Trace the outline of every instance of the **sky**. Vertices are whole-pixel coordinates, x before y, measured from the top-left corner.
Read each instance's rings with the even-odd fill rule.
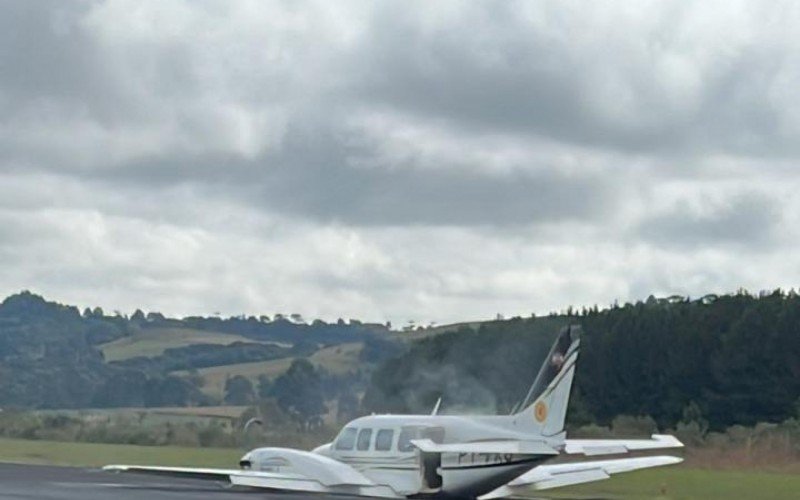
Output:
[[[751,1],[402,1],[50,1],[0,1],[0,295],[27,289],[61,302],[130,313],[137,308],[171,315],[300,313],[307,318],[440,323],[520,315],[678,294],[696,297],[711,293],[798,287],[800,279],[800,23],[800,3]]]

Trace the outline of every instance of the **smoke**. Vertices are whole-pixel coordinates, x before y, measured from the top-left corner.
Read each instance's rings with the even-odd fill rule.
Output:
[[[415,369],[409,378],[409,386],[420,389],[403,391],[402,396],[405,406],[415,413],[427,413],[431,411],[437,399],[442,398],[441,414],[493,414],[497,413],[498,406],[496,396],[483,382],[452,365],[428,366]]]
[[[465,330],[424,339],[414,343],[409,350],[398,357],[387,361],[374,373],[363,402],[364,409],[369,412],[384,413],[406,413],[425,414],[432,410],[438,398],[442,397],[441,414],[506,414],[525,397],[551,346],[555,336],[567,322],[563,317],[484,324],[478,331]]]

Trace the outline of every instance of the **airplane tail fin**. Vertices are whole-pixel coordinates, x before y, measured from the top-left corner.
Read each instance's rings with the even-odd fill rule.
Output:
[[[512,416],[517,426],[527,431],[547,436],[553,436],[563,432],[564,425],[579,349],[580,341],[578,337],[580,329],[578,325],[569,325],[562,330],[544,362],[534,382],[520,406],[522,410]]]

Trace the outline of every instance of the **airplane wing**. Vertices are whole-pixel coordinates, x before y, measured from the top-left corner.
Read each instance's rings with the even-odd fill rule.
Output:
[[[675,464],[682,462],[682,458],[667,456],[631,458],[589,462],[581,462],[547,465],[539,466],[487,494],[480,496],[478,500],[484,500],[523,495],[531,490],[542,490],[608,479],[611,475],[626,472],[647,468]]]
[[[499,440],[489,441],[491,440],[462,443],[458,443],[438,444],[429,439],[417,439],[410,442],[423,452],[440,453],[476,453],[509,454],[552,455],[558,455],[558,451],[541,441]]]
[[[669,435],[663,435],[653,434],[651,439],[637,440],[599,440],[589,439],[585,440],[579,439],[574,440],[570,439],[565,440],[565,452],[569,454],[582,454],[586,456],[592,456],[618,454],[628,453],[633,451],[678,448],[682,448],[683,444],[676,437]]]
[[[120,472],[222,481],[226,481],[235,486],[273,490],[310,493],[342,494],[389,498],[403,498],[386,486],[376,484],[354,470],[359,475],[352,478],[342,478],[331,483],[327,478],[319,478],[312,474],[282,473],[228,469],[191,468],[123,465],[111,465],[103,467],[103,471]]]
[[[458,443],[438,444],[429,439],[417,439],[410,442],[423,452],[460,453],[482,453],[550,455],[557,455],[558,451],[543,441],[503,440],[493,440]],[[684,447],[682,443],[676,438],[670,435],[659,435],[655,434],[650,439],[636,440],[596,440],[566,439],[564,450],[567,454],[582,454],[588,456],[623,454],[633,451],[678,448]]]
[[[103,467],[103,471],[114,472],[120,472],[167,476],[223,481],[229,481],[231,475],[242,473],[242,470],[229,469],[191,468],[150,466],[120,465],[108,465]]]
[[[271,455],[264,458],[265,463],[272,463],[269,470],[252,470],[170,467],[126,465],[110,465],[102,468],[107,471],[226,481],[232,485],[253,488],[310,493],[341,494],[391,498],[403,497],[385,485],[377,484],[350,466],[326,457],[298,450],[273,448],[264,450]]]

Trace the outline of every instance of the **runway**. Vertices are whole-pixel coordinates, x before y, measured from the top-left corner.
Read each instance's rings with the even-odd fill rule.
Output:
[[[231,490],[213,482],[104,472],[98,469],[7,464],[0,464],[0,500],[190,500],[242,499],[299,500],[306,498],[320,499],[326,497],[318,495],[289,494],[250,490]],[[346,497],[336,496],[337,500],[355,499],[357,497]]]
[[[321,494],[285,493],[248,489],[228,489],[223,484],[207,481],[127,474],[108,473],[96,468],[82,468],[0,463],[0,500],[186,500],[257,500],[365,500],[361,497]],[[584,498],[581,500],[608,500],[601,498]],[[531,496],[526,500],[537,500]],[[538,500],[548,500],[539,496]]]

